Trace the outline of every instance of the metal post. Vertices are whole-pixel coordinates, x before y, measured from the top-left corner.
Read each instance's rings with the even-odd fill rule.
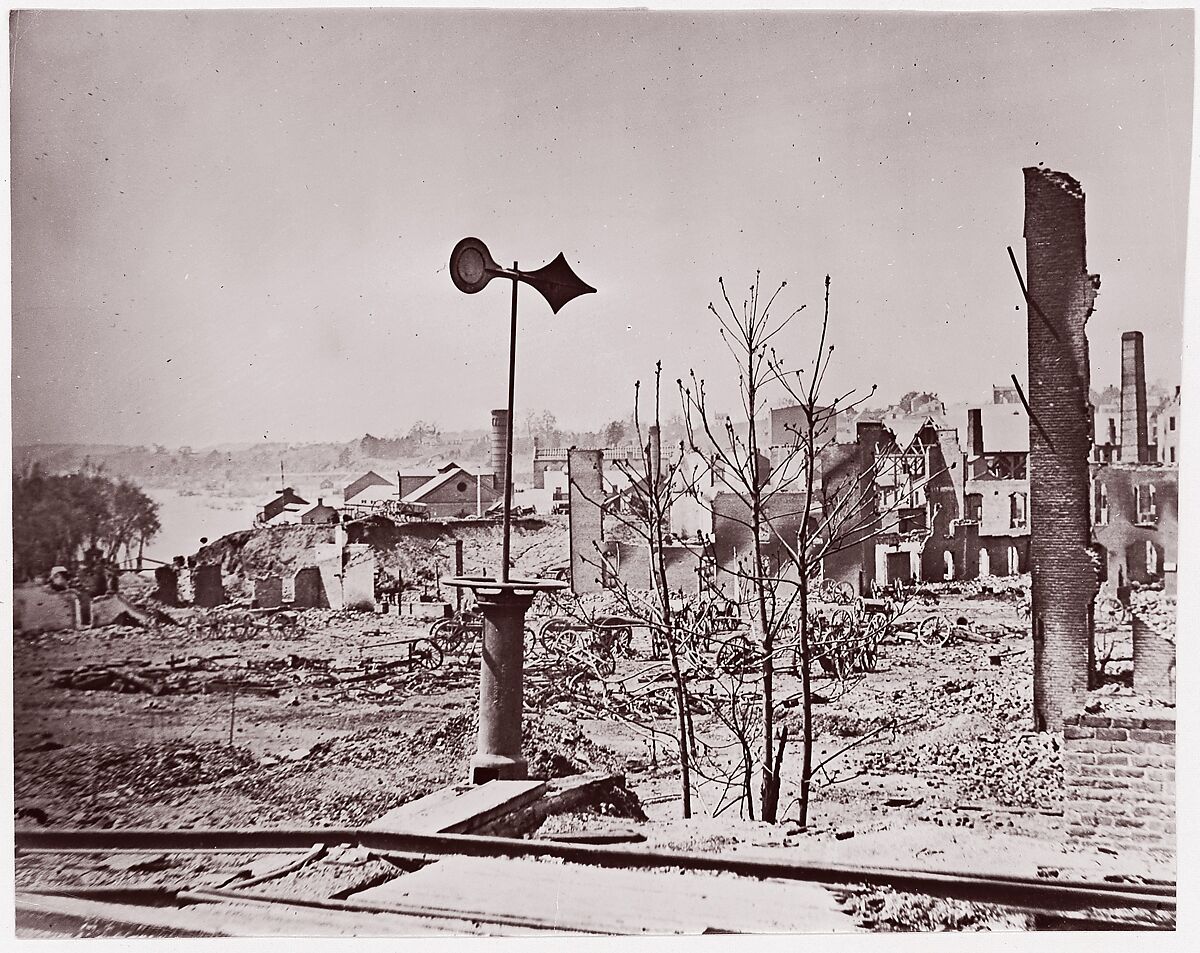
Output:
[[[511,579],[510,566],[513,481],[513,434],[517,325],[518,283],[525,280],[541,293],[554,313],[575,297],[596,291],[576,276],[562,254],[540,269],[522,275],[515,260],[511,272],[498,266],[480,240],[466,237],[455,246],[450,259],[450,273],[453,283],[462,293],[476,294],[497,276],[512,280],[507,416],[505,431],[501,568],[498,577],[457,577],[448,581],[455,587],[472,589],[484,618],[481,666],[478,749],[471,762],[472,783],[481,784],[497,779],[525,778],[527,767],[522,751],[524,617],[537,591],[558,591],[566,586],[560,581]],[[481,508],[477,481],[477,509]],[[463,572],[460,561],[455,571]]]
[[[502,536],[501,582],[509,582],[509,567],[512,487],[514,394],[517,329],[517,298],[519,281],[513,280],[512,285],[509,369],[508,376],[508,394],[506,432],[506,457]],[[519,272],[518,263],[514,260],[513,269],[514,273]]]
[[[506,589],[493,592],[476,591],[477,603],[484,617],[477,752],[471,761],[471,783],[479,784],[494,780],[519,780],[527,777],[527,763],[522,753],[523,675],[523,632],[525,616],[533,597],[533,592],[516,592]]]

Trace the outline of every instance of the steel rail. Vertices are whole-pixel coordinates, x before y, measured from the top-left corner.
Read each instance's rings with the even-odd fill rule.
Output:
[[[207,848],[274,849],[346,844],[364,847],[385,856],[389,852],[486,857],[547,857],[594,866],[653,869],[672,868],[831,884],[886,886],[908,892],[1011,906],[1072,910],[1099,908],[1130,908],[1170,911],[1177,909],[1174,884],[1120,884],[1097,881],[1047,880],[956,871],[936,871],[796,861],[788,858],[747,857],[640,848],[569,843],[462,834],[399,833],[350,828],[313,828],[309,829],[218,829],[202,830],[102,829],[25,830],[15,832],[16,851],[94,850],[138,848],[161,851]]]

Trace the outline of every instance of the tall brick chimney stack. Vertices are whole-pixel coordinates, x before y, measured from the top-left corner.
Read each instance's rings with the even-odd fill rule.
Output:
[[[1034,722],[1036,731],[1061,729],[1064,715],[1075,710],[1090,687],[1094,654],[1091,606],[1100,584],[1091,560],[1090,459],[1091,450],[1090,367],[1085,329],[1099,286],[1099,277],[1087,273],[1084,193],[1078,182],[1066,174],[1034,166],[1024,169],[1028,339],[1030,528],[1031,595],[1034,679]]]
[[[661,445],[660,429],[657,425],[651,425],[648,429],[648,458],[649,472],[647,476],[648,484],[653,485],[662,478]]]
[[[984,454],[984,446],[982,416],[982,408],[968,408],[967,440],[968,452],[971,456],[978,457]]]
[[[503,493],[505,485],[507,425],[508,411],[504,408],[493,410],[491,424],[492,428],[490,454],[490,466],[493,476],[493,488]]]
[[[1119,458],[1121,462],[1149,463],[1149,452],[1143,334],[1139,330],[1122,333],[1121,396],[1121,426]]]

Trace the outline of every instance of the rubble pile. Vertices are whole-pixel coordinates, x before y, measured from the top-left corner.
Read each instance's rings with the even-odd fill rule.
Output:
[[[953,781],[960,796],[1015,807],[1045,807],[1060,802],[1065,797],[1060,735],[1032,732],[1032,683],[1024,678],[1009,678],[990,668],[972,671],[970,660],[964,657],[961,664],[954,660],[955,676],[943,676],[932,686],[898,689],[876,700],[879,707],[897,726],[897,735],[905,743],[865,752],[861,766],[872,774],[924,776],[938,782]]]
[[[291,757],[265,759],[256,770],[230,780],[225,792],[249,798],[257,805],[259,818],[326,825],[364,824],[400,805],[463,779],[464,766],[475,751],[477,724],[474,712],[453,715],[435,727],[424,729],[371,728],[322,742]],[[596,770],[617,771],[620,759],[588,740],[579,729],[562,721],[531,716],[526,720],[524,750],[533,776],[561,777]],[[343,782],[349,775],[357,780],[351,787]]]
[[[220,665],[213,659],[192,658],[184,660],[170,660],[166,665],[155,665],[147,661],[132,661],[107,665],[91,663],[53,674],[48,678],[51,686],[86,691],[109,691],[123,693],[144,693],[152,695],[205,693],[218,690],[271,691],[278,695],[278,688],[265,680],[252,678],[245,670],[240,676],[230,676],[228,667]]]
[[[951,931],[970,932],[1000,930],[1028,930],[1031,925],[1031,917],[1027,914],[1016,912],[994,905],[899,892],[889,887],[874,887],[851,892],[843,902],[843,908],[857,918],[861,926],[876,932],[940,932]]]
[[[93,745],[81,750],[62,748],[32,752],[17,752],[18,769],[15,797],[18,802],[35,802],[48,794],[61,801],[78,802],[104,796],[122,801],[149,801],[170,790],[210,784],[243,773],[257,765],[258,759],[245,749],[215,742],[199,743],[174,742],[169,744],[144,744],[128,747],[113,745]]]
[[[619,772],[623,762],[619,757],[591,740],[570,720],[539,716],[535,716],[526,720],[523,752],[528,761],[531,777],[561,777],[593,771]]]
[[[1006,601],[1022,601],[1028,599],[1031,587],[1029,575],[1015,577],[990,577],[962,582],[960,591],[964,599],[984,599]]]
[[[1176,640],[1176,599],[1166,596],[1160,591],[1149,589],[1133,591],[1130,596],[1130,611],[1143,623],[1156,631],[1159,635],[1172,641]]]
[[[416,692],[438,693],[463,687],[477,678],[478,662],[472,659],[452,660],[435,671],[419,666],[401,650],[397,657],[381,658],[366,655],[342,660],[308,657],[294,653],[268,658],[230,654],[209,656],[171,657],[161,664],[138,658],[110,663],[89,663],[51,673],[47,678],[49,686],[74,690],[161,695],[239,693],[279,696],[290,693],[333,690],[337,696],[380,701],[400,701]]]
[[[863,758],[865,770],[880,774],[922,774],[951,775],[959,779],[959,792],[962,797],[1016,807],[1045,807],[1065,799],[1060,737],[1054,734],[1027,734],[1008,738],[983,737],[970,740],[931,741],[885,752],[871,752]]]
[[[518,555],[515,560],[517,570],[521,576],[533,578],[546,578],[566,564],[569,558],[569,534],[565,523],[560,525],[552,524]]]

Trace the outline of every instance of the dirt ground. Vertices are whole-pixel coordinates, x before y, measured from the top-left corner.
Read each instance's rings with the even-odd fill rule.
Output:
[[[226,610],[178,610],[179,625],[84,630],[15,638],[15,803],[19,827],[203,827],[352,825],[364,823],[413,798],[463,778],[474,746],[474,711],[478,688],[479,656],[450,656],[434,671],[407,664],[405,638],[425,635],[430,625],[384,615],[316,610],[267,618]],[[828,679],[817,679],[815,690],[830,700],[817,706],[818,760],[845,747],[814,796],[807,829],[795,824],[798,748],[785,761],[780,825],[758,824],[732,808],[712,817],[720,795],[715,782],[701,782],[694,793],[694,819],[681,819],[677,766],[663,742],[614,715],[598,681],[539,653],[528,658],[526,676],[526,751],[534,771],[557,774],[596,769],[623,773],[649,819],[636,825],[652,844],[688,849],[769,850],[836,862],[1067,877],[1174,876],[1171,857],[1127,847],[1078,847],[1065,834],[1060,736],[1031,731],[1031,645],[1014,599],[984,599],[943,592],[936,610],[966,622],[970,637],[936,648],[902,636],[884,643],[876,665],[841,695]],[[645,643],[635,637],[633,657],[622,659],[607,691],[652,667]],[[77,883],[108,883],[121,874],[102,864],[55,875]],[[696,715],[697,736],[719,742],[711,716]],[[45,869],[19,864],[18,881],[44,881]],[[793,675],[784,674],[776,690],[782,698],[798,690]],[[798,708],[783,710],[793,736],[799,733]],[[553,818],[547,824],[593,823],[585,819]],[[672,722],[665,711],[656,724],[668,733]]]

